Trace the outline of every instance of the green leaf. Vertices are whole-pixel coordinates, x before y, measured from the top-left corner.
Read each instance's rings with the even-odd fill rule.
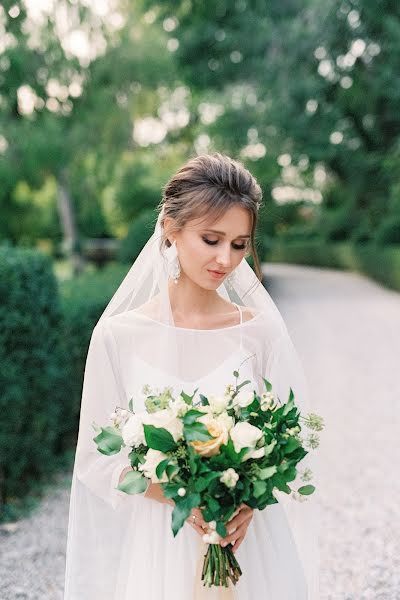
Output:
[[[183,432],[184,437],[186,441],[204,441],[208,440],[213,439],[213,436],[209,433],[207,428],[204,423],[199,422],[195,422],[190,425],[184,425]]]
[[[170,459],[171,458],[168,458],[163,460],[157,465],[156,470],[156,474],[159,479],[161,479],[162,476],[165,471],[167,466],[169,465]]]
[[[227,530],[223,522],[219,521],[217,521],[216,524],[216,530],[218,534],[222,537],[226,537],[227,533]]]
[[[192,508],[199,506],[201,499],[200,494],[196,493],[193,493],[189,495],[182,498],[182,500],[176,502],[175,506],[172,513],[172,529],[174,537],[176,536],[178,532],[184,524],[186,520],[190,514]]]
[[[195,481],[195,491],[197,492],[201,492],[208,488],[209,484],[215,479],[221,475],[219,474],[221,473],[212,471],[202,476],[198,477]]]
[[[121,483],[115,488],[129,494],[135,494],[144,492],[147,488],[148,483],[148,479],[141,473],[137,471],[128,471],[125,476]]]
[[[297,492],[303,495],[308,495],[312,494],[315,490],[315,486],[314,486],[310,484],[298,488]]]
[[[133,412],[133,398],[130,398],[128,405],[129,410],[132,412]]]
[[[210,496],[207,499],[207,503],[209,508],[214,514],[219,512],[220,508],[221,508],[219,502],[214,498]]]
[[[277,467],[274,465],[269,467],[268,467],[261,469],[260,468],[259,475],[260,479],[264,480],[269,478],[273,476],[277,471]]]
[[[187,394],[182,390],[180,393],[181,396],[185,403],[189,405],[192,405],[192,400],[194,396],[198,389],[197,387],[192,396],[191,396]]]
[[[265,456],[269,456],[275,447],[277,443],[278,442],[274,439],[269,445],[265,446]]]
[[[286,444],[282,446],[282,450],[285,455],[289,454],[294,451],[294,450],[300,446],[300,443],[298,439],[294,437],[291,437],[287,439],[287,443]]]
[[[186,412],[186,413],[182,418],[182,422],[186,425],[191,425],[196,422],[198,417],[204,416],[204,412],[195,409],[191,409]]]
[[[265,378],[263,378],[264,383],[266,387],[266,389],[269,393],[272,389],[272,384]]]
[[[207,397],[202,394],[200,394],[201,404],[204,406],[209,405],[209,401]]]
[[[173,464],[169,464],[166,469],[166,474],[170,480],[171,479],[172,479],[175,474],[179,473],[179,466],[175,463],[171,463]]]
[[[166,452],[174,450],[177,446],[175,441],[172,435],[164,428],[159,428],[149,424],[145,424],[143,425],[146,442],[149,448],[155,449],[165,453]]]
[[[282,413],[282,416],[285,416],[294,408],[293,395],[291,397],[285,405],[284,405]],[[290,390],[291,392],[293,391],[291,390]]]
[[[261,496],[265,493],[265,492],[267,488],[267,484],[265,481],[262,480],[253,482],[253,493],[256,499],[257,498]]]
[[[109,427],[102,428],[100,433],[95,437],[93,439],[97,446],[99,452],[106,455],[113,455],[119,452],[123,444],[123,439],[121,433],[117,431],[113,426],[107,426]]]

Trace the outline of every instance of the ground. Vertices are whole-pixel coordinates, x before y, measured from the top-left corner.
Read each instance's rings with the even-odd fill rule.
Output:
[[[321,434],[318,498],[321,508],[321,600],[400,600],[400,479],[397,474],[399,465],[400,381],[398,374],[400,342],[400,295],[358,274],[306,267],[273,264],[264,266],[266,286],[282,313],[303,364],[308,381],[313,410],[325,418],[325,429]],[[66,475],[46,497],[38,510],[30,518],[0,529],[0,600],[62,600],[65,546],[67,530],[70,475]]]

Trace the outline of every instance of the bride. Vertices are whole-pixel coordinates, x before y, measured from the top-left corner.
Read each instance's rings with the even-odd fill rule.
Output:
[[[82,396],[79,430],[72,481],[68,531],[64,600],[253,600],[257,598],[276,600],[316,600],[318,596],[317,508],[312,497],[301,503],[283,492],[276,491],[276,503],[259,512],[242,503],[227,525],[228,535],[220,543],[231,543],[243,573],[235,587],[206,589],[201,582],[201,565],[206,546],[202,539],[206,526],[199,508],[195,508],[175,539],[170,528],[173,501],[164,497],[160,483],[150,483],[143,494],[129,495],[117,489],[130,469],[127,446],[113,456],[102,456],[95,447],[93,424],[108,424],[116,406],[127,409],[131,398],[134,411],[144,410],[144,399],[151,390],[161,391],[167,387],[177,395],[183,390],[187,393],[223,394],[227,385],[234,382],[233,370],[259,394],[265,390],[263,378],[267,378],[282,401],[286,401],[291,387],[302,414],[310,410],[306,384],[302,368],[280,313],[261,282],[261,270],[255,247],[255,233],[262,192],[255,179],[241,163],[221,154],[192,157],[166,184],[154,232],[108,305],[93,331],[87,356]],[[252,255],[255,273],[244,259]],[[308,466],[312,463],[308,455],[298,466]],[[299,475],[290,488],[298,489]]]

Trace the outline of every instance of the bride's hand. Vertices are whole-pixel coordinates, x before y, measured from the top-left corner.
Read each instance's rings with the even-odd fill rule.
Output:
[[[231,550],[235,553],[244,539],[249,525],[253,516],[253,509],[245,504],[243,502],[239,507],[236,513],[226,525],[228,535],[220,541],[221,546],[225,546],[230,543],[234,544]]]
[[[189,516],[186,520],[195,530],[198,533],[202,536],[207,532],[207,528],[208,526],[207,522],[203,520],[202,511],[196,507],[191,510],[191,514]],[[196,516],[195,520],[194,521],[193,516]]]

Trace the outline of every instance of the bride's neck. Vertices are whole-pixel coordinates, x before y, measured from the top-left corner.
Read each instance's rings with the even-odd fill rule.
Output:
[[[201,287],[186,279],[180,279],[176,285],[172,280],[169,284],[169,293],[172,311],[176,315],[206,315],[214,312],[218,312],[218,307],[221,307],[221,298],[216,290],[208,290]]]

